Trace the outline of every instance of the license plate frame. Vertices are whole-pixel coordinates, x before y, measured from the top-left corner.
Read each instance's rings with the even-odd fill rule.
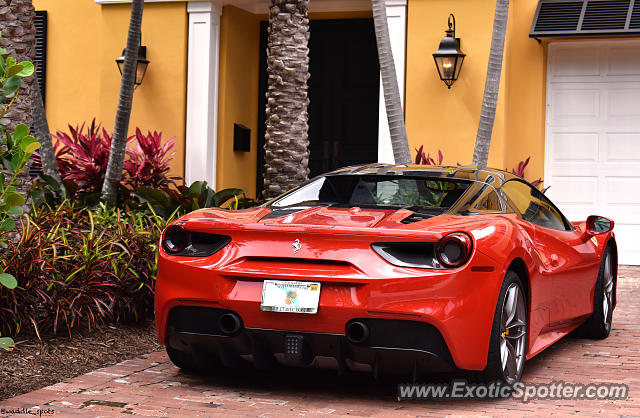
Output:
[[[277,280],[266,279],[263,283],[262,296],[260,308],[262,311],[275,312],[316,314],[318,309],[321,286],[320,282]]]

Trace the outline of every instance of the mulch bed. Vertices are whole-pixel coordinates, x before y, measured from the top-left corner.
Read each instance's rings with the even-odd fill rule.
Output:
[[[19,335],[16,339],[16,347],[11,351],[0,350],[0,401],[28,392],[104,367],[163,348],[157,342],[155,325],[151,320],[144,324],[137,326],[132,325],[104,326],[100,329],[90,333],[75,332],[71,337],[62,335],[45,338],[41,341],[34,335]]]

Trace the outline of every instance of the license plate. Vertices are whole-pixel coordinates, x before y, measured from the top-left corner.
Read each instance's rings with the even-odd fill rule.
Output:
[[[314,314],[317,313],[319,300],[321,283],[317,282],[265,280],[263,284],[261,307],[261,311],[304,313]]]

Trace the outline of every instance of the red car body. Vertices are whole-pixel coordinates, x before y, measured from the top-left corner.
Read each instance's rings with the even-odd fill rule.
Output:
[[[589,234],[585,222],[574,223],[563,230],[544,227],[523,219],[517,210],[510,210],[506,198],[503,211],[461,215],[446,212],[413,222],[404,221],[415,213],[410,209],[315,206],[271,217],[276,208],[267,206],[237,211],[206,209],[192,212],[175,223],[187,231],[231,237],[230,241],[214,254],[204,257],[189,257],[169,254],[161,244],[155,303],[157,331],[160,343],[187,352],[195,347],[203,347],[220,355],[224,363],[228,353],[246,359],[249,353],[257,362],[256,346],[264,344],[267,357],[284,349],[277,340],[291,333],[306,336],[311,355],[334,357],[339,367],[356,368],[355,364],[367,364],[376,372],[396,371],[423,372],[446,369],[446,365],[467,370],[483,370],[486,366],[493,320],[503,278],[509,269],[515,271],[521,278],[527,294],[528,321],[526,359],[531,358],[585,321],[594,312],[594,291],[605,248],[616,249],[613,232]],[[436,269],[394,265],[371,248],[376,245],[436,243],[452,232],[463,232],[472,238],[471,254],[461,267]],[[316,314],[272,312],[260,310],[263,282],[266,278],[320,282],[322,286]],[[226,335],[203,324],[189,328],[203,313],[192,308],[203,308],[235,313],[241,320],[240,329]],[[356,319],[364,321],[391,320],[387,322],[370,322],[371,340],[376,332],[386,336],[362,347],[344,340],[346,326]],[[481,172],[473,169],[417,167],[386,168],[385,176],[423,170],[430,176],[471,178]],[[496,170],[484,171],[480,183],[499,186],[515,176]],[[410,342],[413,333],[424,333],[441,342],[422,348],[419,342]],[[345,170],[334,174],[377,173],[382,165]],[[180,307],[188,313],[171,323],[171,312]]]

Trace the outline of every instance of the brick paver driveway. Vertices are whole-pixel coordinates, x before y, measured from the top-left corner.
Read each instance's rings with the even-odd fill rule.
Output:
[[[152,416],[262,416],[266,417],[300,415],[305,416],[370,416],[513,415],[585,415],[640,416],[640,294],[640,268],[621,268],[619,274],[619,304],[615,312],[613,329],[609,338],[602,341],[565,338],[526,364],[524,381],[540,383],[560,380],[570,383],[623,383],[629,386],[629,397],[625,400],[535,400],[525,403],[519,400],[396,401],[396,388],[388,383],[375,382],[369,375],[338,377],[335,372],[316,370],[291,371],[274,375],[266,373],[246,372],[207,379],[185,375],[170,363],[163,352],[157,352],[89,373],[46,388],[1,402],[2,416],[11,415],[11,410],[38,414],[37,407],[43,416],[72,416],[81,414],[91,416],[129,416],[133,414]]]

